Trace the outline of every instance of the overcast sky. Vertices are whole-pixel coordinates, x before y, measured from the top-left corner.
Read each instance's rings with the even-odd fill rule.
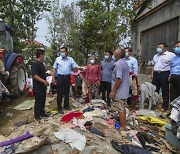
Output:
[[[49,44],[46,40],[46,36],[48,35],[48,24],[45,18],[44,18],[37,23],[37,27],[38,27],[36,40],[42,43],[47,46],[49,46]],[[69,4],[78,0],[60,0],[60,4],[64,3],[65,4]]]

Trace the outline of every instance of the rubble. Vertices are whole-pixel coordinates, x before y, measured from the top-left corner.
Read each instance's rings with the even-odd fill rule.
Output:
[[[51,116],[43,119],[38,123],[34,121],[27,123],[22,122],[17,123],[18,127],[15,127],[13,132],[8,136],[0,136],[0,142],[20,136],[28,131],[35,136],[31,138],[18,143],[15,143],[13,147],[16,153],[28,153],[26,152],[37,154],[54,154],[58,153],[63,154],[75,153],[80,154],[96,154],[100,153],[107,154],[115,154],[120,152],[116,149],[119,145],[124,145],[125,148],[128,143],[133,147],[137,147],[145,150],[147,146],[156,151],[159,149],[158,153],[168,152],[173,151],[173,148],[165,141],[164,136],[165,133],[160,130],[162,125],[159,126],[153,123],[149,123],[145,121],[143,121],[135,111],[128,110],[127,115],[127,130],[123,131],[116,128],[115,123],[120,127],[118,119],[118,114],[110,108],[107,108],[105,103],[102,101],[94,100],[88,104],[81,104],[78,108],[74,108],[71,112],[67,112],[63,115],[57,114],[51,114]],[[62,136],[62,130],[71,130],[67,136],[73,137],[73,133],[77,134],[83,138],[83,145],[79,142],[74,137],[71,142],[64,138],[59,137],[59,132]],[[153,144],[148,140],[144,142],[140,141],[140,138],[138,134],[143,134],[147,134],[148,138],[151,138],[160,144],[156,145]],[[68,117],[68,120],[62,121],[62,119],[68,115],[73,115],[70,113],[75,113],[80,115],[76,116]],[[48,108],[49,114],[56,110]],[[6,147],[1,147],[0,151],[4,151]],[[111,143],[116,143],[116,148],[115,148],[114,144],[112,147]],[[157,115],[156,112],[149,111],[153,114]],[[74,138],[76,143],[76,145],[73,145]],[[165,121],[162,119],[158,116],[160,121]],[[79,145],[82,145],[80,148]]]

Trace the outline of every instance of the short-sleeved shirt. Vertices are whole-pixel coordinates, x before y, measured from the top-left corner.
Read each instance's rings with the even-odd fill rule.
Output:
[[[170,74],[173,75],[180,75],[180,56],[175,56],[171,61],[171,65]]]
[[[46,80],[46,76],[44,64],[41,62],[37,60],[32,64],[32,76],[38,75],[38,76],[44,80]],[[33,80],[33,88],[35,92],[42,91],[42,90],[46,90],[46,86],[42,83],[34,79]]]
[[[154,71],[170,71],[170,66],[172,58],[175,57],[175,54],[171,52],[166,51],[165,53],[161,54],[156,54],[153,58],[152,64],[154,65]]]
[[[57,57],[53,66],[54,69],[55,67],[57,75],[70,75],[72,72],[72,68],[76,68],[78,66],[76,62],[75,62],[73,58],[69,57],[63,58],[61,56]]]
[[[138,63],[136,59],[134,57],[130,56],[129,58],[125,58],[125,60],[128,64],[130,69],[130,72],[134,72],[137,76],[138,72]]]
[[[122,81],[118,89],[117,90],[115,95],[115,99],[127,99],[129,96],[129,85],[130,87],[129,79],[129,75],[130,71],[129,67],[127,63],[124,59],[119,59],[119,60],[115,62],[115,65],[112,76],[112,88],[113,88],[117,79],[121,79]]]
[[[101,65],[101,81],[107,82],[111,82],[112,80],[112,74],[114,67],[114,65],[115,61],[113,60],[107,61],[103,60],[105,61],[102,61],[100,67]]]

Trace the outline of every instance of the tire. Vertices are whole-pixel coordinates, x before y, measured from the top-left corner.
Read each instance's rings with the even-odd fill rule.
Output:
[[[10,70],[10,74],[9,79],[10,77],[10,83],[11,87],[10,91],[13,96],[20,96],[24,94],[24,88],[26,81],[26,74],[25,69],[22,64],[20,65],[16,65],[12,66]]]

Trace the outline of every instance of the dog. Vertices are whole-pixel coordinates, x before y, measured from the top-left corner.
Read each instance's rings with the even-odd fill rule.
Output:
[[[155,106],[158,100],[159,96],[159,95],[156,91],[155,93],[156,87],[156,86],[151,83],[147,82],[145,82],[140,85],[140,89],[139,104],[139,108],[142,109],[144,108],[144,104],[145,100],[149,99],[147,100],[149,100],[149,105],[148,109],[151,109],[154,104]]]

